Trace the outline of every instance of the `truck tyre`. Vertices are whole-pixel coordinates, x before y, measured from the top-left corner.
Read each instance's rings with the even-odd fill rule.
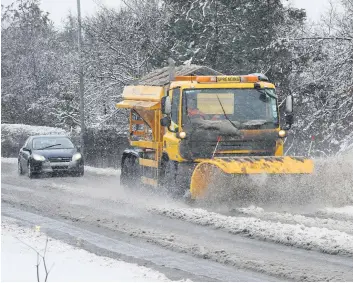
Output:
[[[165,161],[164,166],[164,175],[162,183],[162,186],[166,189],[167,193],[171,195],[172,197],[179,198],[183,196],[184,189],[182,185],[178,180],[177,167],[177,163],[173,161]]]
[[[141,182],[140,181],[141,179],[139,166],[137,157],[130,155],[128,155],[124,160],[121,171],[120,182],[122,186],[135,189],[135,188],[139,187]]]
[[[124,160],[122,165],[121,172],[120,180],[120,184],[125,187],[129,187],[130,181],[131,181],[130,178],[131,178],[130,173],[131,169],[130,168],[130,156],[126,156]]]

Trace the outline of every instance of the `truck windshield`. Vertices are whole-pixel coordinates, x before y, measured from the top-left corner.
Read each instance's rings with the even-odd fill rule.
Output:
[[[273,89],[188,89],[183,91],[183,125],[191,122],[196,118],[215,121],[228,119],[234,122],[240,123],[245,126],[268,125],[271,129],[278,125],[277,99]]]

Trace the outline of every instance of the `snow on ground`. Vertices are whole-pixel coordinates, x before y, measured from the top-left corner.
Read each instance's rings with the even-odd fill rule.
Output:
[[[287,212],[283,213],[273,212],[266,212],[263,208],[254,206],[250,206],[245,208],[236,208],[232,210],[243,214],[253,216],[262,219],[272,221],[277,221],[294,224],[302,224],[309,227],[314,227],[327,228],[333,230],[337,230],[353,234],[353,222],[349,221],[344,221],[328,218],[324,219],[317,217],[309,217],[302,215],[296,214],[292,214]],[[337,212],[342,211],[338,209],[331,209]],[[352,209],[351,214],[353,218],[353,207],[349,207]],[[345,208],[341,208],[344,213],[345,212]],[[350,210],[346,209],[348,213]]]
[[[353,206],[347,206],[343,207],[334,207],[330,208],[330,207],[323,209],[318,212],[318,215],[325,217],[329,217],[337,219],[343,219],[352,223],[353,223]]]
[[[342,214],[346,215],[351,216],[353,217],[353,206],[344,206],[346,207],[332,208],[326,208],[325,211],[330,212],[336,213],[338,214]]]
[[[91,173],[99,175],[112,176],[117,176],[119,174],[120,170],[113,168],[98,168],[89,166],[85,166],[85,171]]]
[[[113,281],[117,282],[122,281],[170,281],[164,274],[146,267],[140,266],[122,261],[96,255],[86,251],[59,241],[49,238],[46,256],[46,263],[50,272],[48,277],[48,281],[60,281],[64,282],[71,281]],[[2,244],[1,255],[2,259],[1,264],[1,281],[23,281],[21,282],[37,281],[37,273],[36,269],[37,259],[37,255],[33,248],[43,254],[47,236],[37,230],[21,227],[8,218],[2,218],[1,243]],[[40,281],[44,281],[45,273],[43,263],[41,261],[40,270]]]
[[[120,171],[119,169],[111,168],[98,168],[89,166],[85,166],[85,171],[94,174],[99,175],[112,176],[116,176],[118,175]],[[17,158],[6,158],[2,157],[1,160],[1,162],[9,164],[17,164]]]
[[[18,160],[17,158],[9,158],[1,157],[1,161],[2,163],[13,164],[17,164]]]
[[[207,211],[203,209],[192,209],[188,208],[180,209],[158,208],[153,208],[150,210],[172,218],[180,219],[193,223],[206,226],[213,226],[218,229],[222,229],[234,234],[240,234],[246,236],[274,242],[306,249],[315,249],[325,253],[353,256],[353,236],[346,233],[335,230],[331,230],[326,228],[307,227],[302,224],[293,224],[265,221],[252,217],[239,217],[227,216],[212,212]]]

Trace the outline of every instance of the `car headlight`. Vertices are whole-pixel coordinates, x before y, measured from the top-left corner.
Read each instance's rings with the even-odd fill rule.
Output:
[[[34,160],[39,161],[44,161],[47,159],[43,156],[38,154],[33,154],[32,156]]]
[[[76,161],[82,158],[82,155],[79,153],[75,153],[72,158],[72,161]]]

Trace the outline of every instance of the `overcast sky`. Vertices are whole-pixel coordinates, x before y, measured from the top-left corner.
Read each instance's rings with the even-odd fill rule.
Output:
[[[62,20],[67,14],[70,10],[73,14],[77,14],[77,0],[41,0],[41,8],[45,11],[50,12],[50,19],[52,19],[57,26],[62,26]],[[302,8],[306,9],[307,13],[309,19],[316,21],[320,19],[320,15],[328,8],[328,0],[281,0],[286,3],[291,3],[295,7]],[[83,17],[92,14],[96,10],[97,10],[100,4],[103,4],[109,7],[113,7],[117,8],[123,5],[121,0],[81,0],[81,12]],[[13,0],[1,0],[1,4],[6,5],[12,4]]]

